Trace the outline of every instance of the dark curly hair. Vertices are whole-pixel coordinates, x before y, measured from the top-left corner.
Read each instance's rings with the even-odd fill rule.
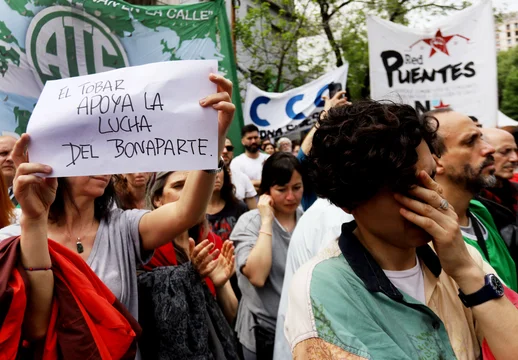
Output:
[[[389,102],[381,102],[370,100],[364,100],[349,105],[331,108],[319,123],[319,127],[314,135],[312,147],[309,155],[308,174],[314,185],[316,193],[321,197],[326,198],[339,207],[351,210],[376,195],[380,190],[385,188],[397,192],[406,192],[417,183],[415,166],[418,160],[416,148],[424,139],[433,154],[440,155],[436,145],[438,122],[434,117],[420,117],[411,106]]]

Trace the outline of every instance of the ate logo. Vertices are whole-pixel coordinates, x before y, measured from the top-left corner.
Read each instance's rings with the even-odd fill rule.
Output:
[[[429,57],[432,57],[436,52],[441,52],[449,56],[449,53],[447,45],[450,40],[455,37],[459,37],[469,42],[469,38],[459,34],[456,34],[447,36],[443,36],[440,28],[436,33],[434,37],[430,38],[421,39],[416,42],[409,47],[411,48],[422,41],[431,47],[431,51]]]
[[[117,36],[113,34],[107,26],[95,17],[82,10],[63,6],[52,6],[41,11],[34,17],[29,26],[26,38],[26,48],[28,61],[38,83],[42,88],[46,81],[70,77],[85,75],[107,71],[128,66],[128,61],[126,53]]]

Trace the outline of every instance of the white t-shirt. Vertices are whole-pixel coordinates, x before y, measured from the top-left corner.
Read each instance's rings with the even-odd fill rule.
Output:
[[[474,229],[471,217],[468,217],[468,226],[464,227],[460,225],[461,232],[463,237],[465,237],[474,241],[477,241],[477,237]],[[488,238],[488,232],[486,228],[482,222],[481,222],[475,217],[477,221],[478,225],[482,232],[482,236],[486,242]]]
[[[263,165],[265,161],[269,156],[269,155],[259,152],[259,156],[254,159],[249,157],[244,153],[238,156],[231,161],[230,168],[232,173],[239,171],[247,176],[251,180],[260,180],[261,178]]]
[[[284,326],[288,305],[289,291],[292,281],[293,276],[299,268],[340,236],[342,224],[354,220],[353,216],[345,212],[325,199],[318,198],[308,209],[302,216],[297,224],[290,241],[287,256],[285,273],[278,313],[277,318],[274,349],[274,360],[283,360],[292,358],[290,346],[285,336],[284,330]]]
[[[235,194],[238,200],[242,200],[255,197],[257,193],[250,179],[246,175],[241,172],[236,170],[232,172],[231,177],[232,182],[235,187],[236,192]]]
[[[424,304],[426,304],[425,292],[424,287],[424,274],[419,261],[418,257],[416,257],[416,265],[412,268],[407,270],[399,271],[395,271],[383,270],[385,274],[392,284],[401,291],[419,301]]]

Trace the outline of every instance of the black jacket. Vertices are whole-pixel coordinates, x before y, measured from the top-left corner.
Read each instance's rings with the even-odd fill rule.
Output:
[[[218,304],[203,280],[202,280],[189,262],[178,266],[159,267],[138,276],[139,293],[139,319],[143,330],[141,339],[139,343],[142,358],[148,360],[165,360],[174,359],[197,360],[238,360],[239,358],[233,332],[220,309]]]

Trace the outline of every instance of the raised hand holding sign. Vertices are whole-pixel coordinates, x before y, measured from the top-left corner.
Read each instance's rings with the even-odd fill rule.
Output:
[[[209,75],[217,70],[217,60],[195,60],[157,63],[120,69],[92,75],[47,82],[29,122],[27,130],[31,137],[29,148],[32,161],[52,166],[51,176],[77,176],[135,172],[150,172],[174,170],[195,170],[216,168],[218,163],[218,112],[216,107],[204,107],[199,100],[216,96],[219,87]]]

